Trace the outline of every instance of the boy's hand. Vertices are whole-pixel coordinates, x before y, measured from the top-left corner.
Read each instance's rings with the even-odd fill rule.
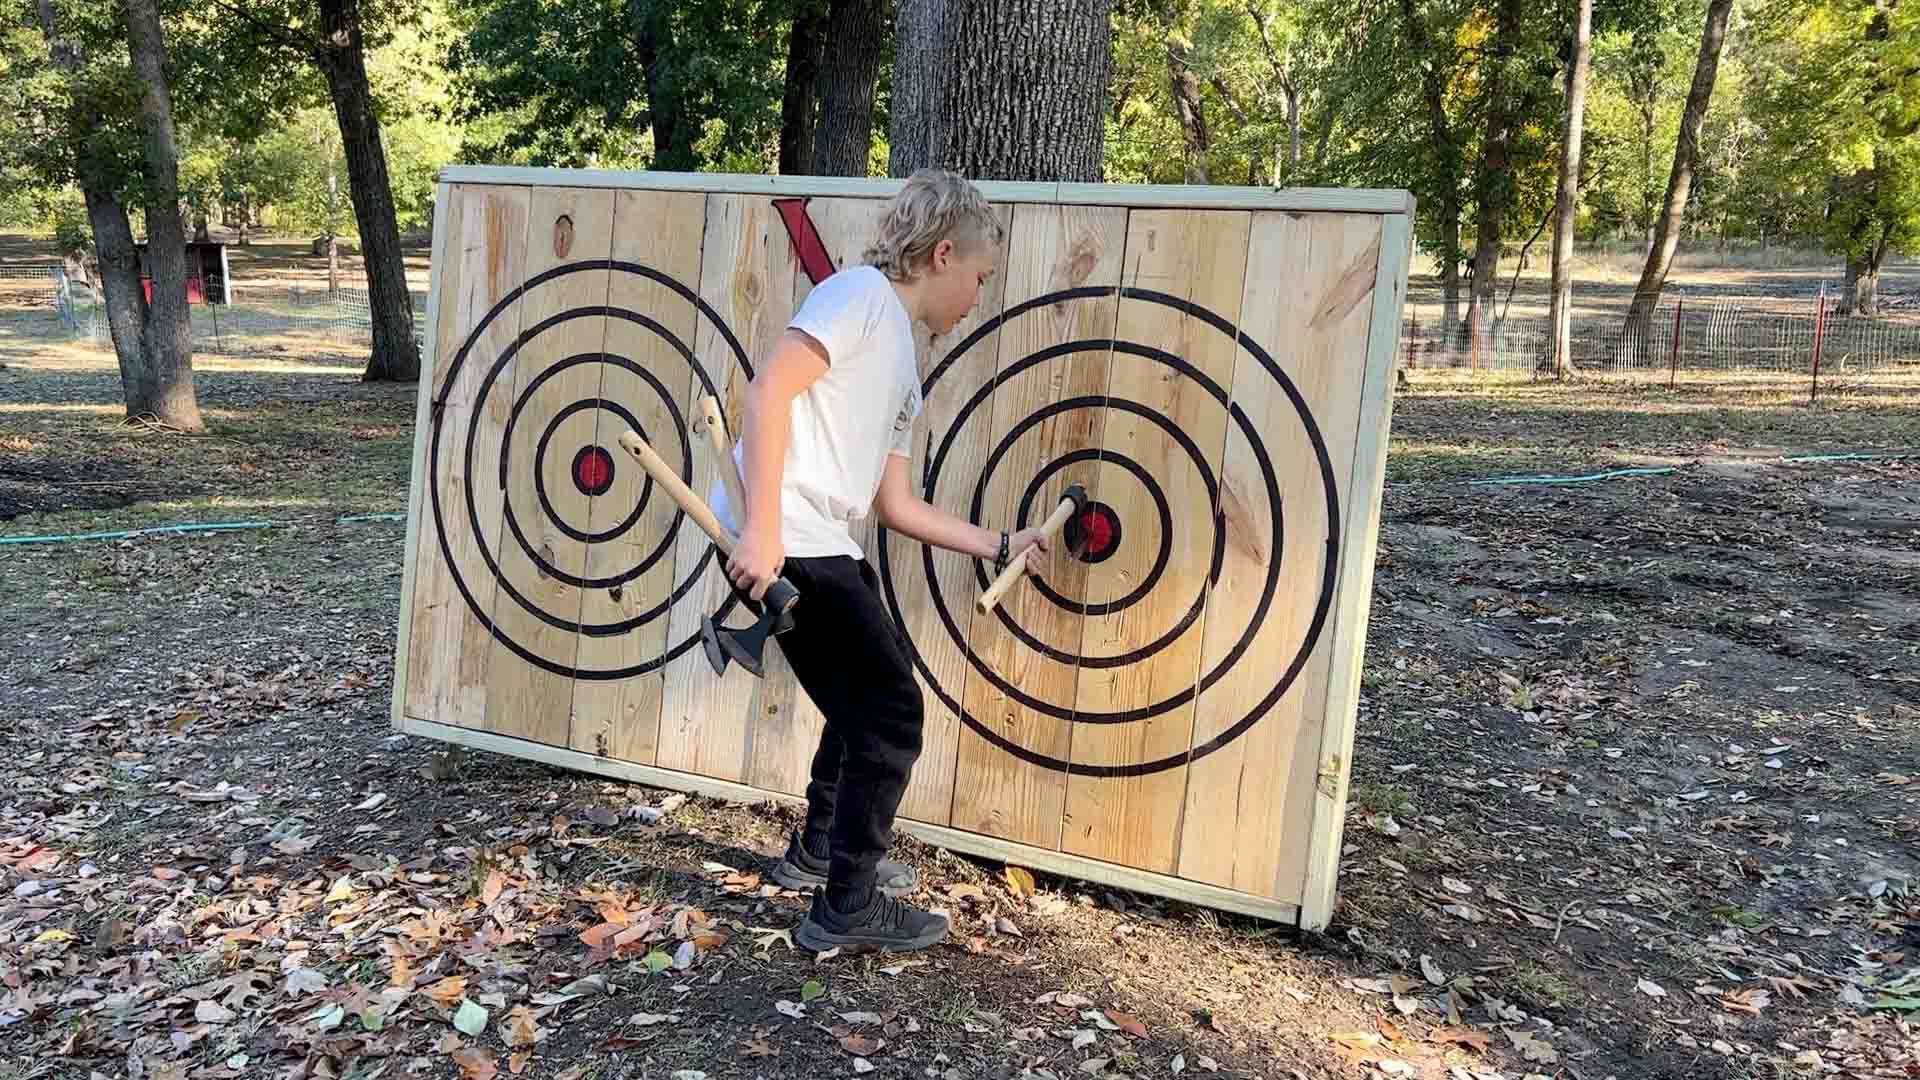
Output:
[[[750,528],[742,536],[726,566],[726,574],[735,587],[745,592],[756,602],[762,600],[767,589],[780,575],[784,561],[783,546],[778,531],[761,531]]]
[[[1010,559],[1016,563],[1020,561],[1022,553],[1025,552],[1025,563],[1027,574],[1040,574],[1046,567],[1050,539],[1037,527],[1029,527],[1011,535],[1009,543]]]

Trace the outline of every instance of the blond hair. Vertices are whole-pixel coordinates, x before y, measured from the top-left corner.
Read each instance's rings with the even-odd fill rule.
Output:
[[[1003,237],[1003,229],[983,193],[962,177],[950,171],[929,168],[916,171],[897,195],[889,202],[875,240],[862,256],[864,262],[881,270],[893,281],[912,282],[935,247],[943,240],[952,239],[957,247],[970,250],[983,243],[998,245]]]

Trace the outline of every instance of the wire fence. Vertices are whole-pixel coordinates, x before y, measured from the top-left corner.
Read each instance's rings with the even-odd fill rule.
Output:
[[[1694,297],[1675,289],[1637,306],[1630,292],[1608,302],[1585,301],[1577,290],[1569,324],[1568,363],[1576,374],[1603,374],[1638,380],[1677,382],[1682,374],[1697,375],[1704,372],[1764,373],[1838,382],[1920,383],[1920,315],[1905,297],[1888,297],[1877,314],[1863,315],[1839,311],[1837,291],[1823,285],[1809,297]],[[1399,364],[1403,368],[1558,374],[1551,350],[1552,326],[1539,301],[1517,315],[1493,303],[1472,309],[1464,296],[1451,310],[1437,294],[1410,301],[1403,326]]]
[[[193,303],[190,313],[195,352],[222,355],[274,355],[370,346],[372,338],[371,306],[366,290],[345,288],[334,290],[293,285],[265,284],[234,286],[232,303]],[[61,263],[29,267],[0,267],[0,316],[14,333],[37,338],[63,338],[94,347],[111,348],[113,341],[99,287],[69,274]],[[425,295],[411,293],[418,348],[423,340]]]

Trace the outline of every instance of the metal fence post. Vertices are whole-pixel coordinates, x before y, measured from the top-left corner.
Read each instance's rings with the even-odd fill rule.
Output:
[[[1818,299],[1818,305],[1812,350],[1812,374],[1810,401],[1816,401],[1818,393],[1818,380],[1823,348],[1826,311],[1825,283],[1822,282]]]

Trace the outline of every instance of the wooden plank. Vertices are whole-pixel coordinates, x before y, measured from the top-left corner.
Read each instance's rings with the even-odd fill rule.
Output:
[[[1271,210],[1323,213],[1410,214],[1413,199],[1405,189],[1330,188],[1275,188],[1229,185],[1096,184],[975,180],[975,184],[991,202],[1168,208]],[[457,165],[442,168],[442,181],[507,185],[699,191],[709,193],[887,199],[906,183],[899,179],[778,176],[774,175],[559,169],[534,167]]]
[[[799,686],[783,651],[775,647],[767,651],[766,677],[756,685],[750,716],[747,782],[760,788],[794,794],[804,793],[825,724],[824,716]],[[860,265],[862,252],[873,240],[886,203],[875,199],[814,198],[804,207],[834,267],[843,268]],[[815,284],[803,270],[792,274],[787,316],[798,311]],[[854,540],[871,553],[876,530],[871,519],[854,523]]]
[[[697,330],[696,359],[708,375],[737,436],[748,378],[734,350],[735,341],[754,365],[764,362],[790,316],[796,266],[783,225],[769,198],[734,195],[707,195],[699,294],[723,320],[725,329],[703,314]],[[731,665],[724,676],[715,676],[697,643],[666,666],[658,761],[664,767],[737,782],[748,774],[749,709],[758,688],[753,676]],[[717,549],[692,523],[682,522],[675,542],[676,581],[685,581],[703,556],[707,563],[696,584],[673,608],[667,637],[674,643],[698,637],[702,617],[717,611],[731,593]],[[691,487],[706,498],[719,489],[719,461],[696,447]],[[688,411],[707,390],[705,383],[689,375],[684,406]],[[752,615],[737,604],[725,620],[730,626],[748,625]]]
[[[533,286],[543,272],[608,257],[613,233],[614,192],[547,187],[532,191],[529,219],[528,288],[520,300],[522,329],[511,398],[491,395],[488,422],[505,425],[504,476],[494,475],[505,487],[507,526],[498,543],[499,586],[492,613],[498,635],[488,669],[487,729],[562,746],[569,742],[573,668],[577,661],[583,588],[589,568],[586,542],[579,537],[588,521],[589,498],[575,482],[572,449],[592,437],[590,410],[600,391],[598,357],[606,342],[606,317],[596,313],[607,302],[610,276],[605,266],[566,272]],[[575,412],[572,428],[549,427],[563,422],[569,405],[589,403],[588,412]],[[541,442],[551,431],[556,438],[542,451]]]
[[[898,813],[903,817],[944,825],[951,817],[961,724],[958,710],[970,667],[962,650],[974,611],[976,559],[952,552],[930,548],[891,532],[868,550],[881,575],[890,610],[910,641],[925,711],[923,747]],[[993,382],[998,363],[999,329],[988,323],[1002,312],[1006,286],[1007,245],[1003,242],[978,306],[948,334],[933,340],[923,325],[915,325],[925,397],[910,477],[922,497],[970,521],[972,484],[991,449],[994,404],[991,394],[957,431],[954,426],[957,414],[972,396]],[[945,600],[951,631],[932,603],[933,582]],[[1011,237],[1012,208],[994,207],[1005,235]],[[945,446],[938,476],[927,475],[934,451]],[[926,569],[929,555],[934,569],[931,582]]]
[[[1081,644],[1081,618],[1023,582],[989,615],[971,620],[968,643],[980,662],[968,677],[963,699],[968,714],[1014,751],[968,727],[959,740],[956,790],[951,824],[959,828],[1052,849],[1060,844],[1066,787],[1065,771],[1077,673],[1073,659]],[[1016,524],[1021,498],[1049,464],[1101,444],[1103,411],[1098,405],[1073,407],[1013,433],[1055,403],[1102,397],[1106,391],[1117,298],[1108,294],[1046,304],[1009,321],[1001,330],[991,441],[1000,457],[986,465],[983,523]],[[1125,209],[1020,205],[1014,207],[1006,295],[1008,305],[1067,288],[1119,285],[1126,228]],[[1095,470],[1091,461],[1078,461],[1050,473],[1026,514],[1031,521],[1045,516],[1072,482],[1092,487]],[[1056,552],[1045,579],[1061,597],[1079,597],[1085,588],[1085,564]],[[1026,367],[1025,362],[1044,349],[1079,340],[1087,346]],[[1007,623],[1030,634],[1033,643],[1019,639]],[[975,591],[951,599],[971,604]]]
[[[1091,495],[1113,511],[1122,530],[1109,555],[1087,567],[1085,598],[1093,604],[1115,604],[1137,594],[1137,601],[1113,611],[1088,613],[1077,688],[1070,754],[1076,769],[1137,767],[1181,757],[1191,745],[1197,679],[1204,640],[1205,606],[1216,536],[1209,484],[1219,475],[1228,419],[1225,403],[1205,389],[1210,382],[1222,395],[1231,384],[1239,350],[1236,338],[1176,304],[1196,305],[1235,325],[1240,317],[1251,216],[1235,212],[1135,210],[1128,226],[1126,285],[1168,299],[1122,296],[1115,339],[1157,348],[1192,365],[1197,377],[1116,346],[1109,394],[1116,403],[1136,405],[1149,415],[1110,408]],[[1169,873],[1177,864],[1187,772],[1183,764],[1135,774],[1102,775],[1076,771],[1069,775],[1064,851]],[[1161,713],[1127,722],[1095,723],[1091,719],[1184,700]],[[1162,545],[1161,509],[1169,513],[1164,538],[1168,557],[1156,579]]]
[[[1393,401],[1392,375],[1406,292],[1410,248],[1409,217],[1384,218],[1366,349],[1366,369],[1341,544],[1343,555],[1332,645],[1332,672],[1319,753],[1310,850],[1300,900],[1302,926],[1318,931],[1326,926],[1334,909],[1359,690],[1370,611],[1385,464]]]
[[[1296,922],[1299,912],[1294,905],[1229,890],[931,824],[902,819],[899,830],[938,847],[1033,868],[1037,870],[1287,924]],[[797,805],[799,799],[719,779],[588,754],[570,748],[549,746],[485,731],[453,727],[405,717],[400,729],[410,735],[614,779],[749,804],[771,801]]]
[[[464,207],[457,209],[451,205],[450,185],[440,184],[436,188],[433,232],[430,253],[431,278],[426,316],[426,339],[422,367],[428,375],[417,382],[413,453],[409,471],[408,525],[403,546],[403,571],[402,594],[397,623],[391,718],[396,724],[405,712],[413,635],[422,513],[428,481],[427,465],[434,390],[433,372],[438,369],[441,350],[436,333],[446,280],[450,223],[459,219]]]
[[[691,418],[686,402],[691,376],[689,356],[696,338],[698,308],[667,284],[635,272],[616,270],[610,278],[608,307],[652,319],[659,329],[628,318],[610,317],[605,321],[606,353],[615,360],[596,364],[601,407],[589,412],[591,442],[616,463],[607,492],[590,498],[587,519],[591,536],[622,528],[619,534],[588,544],[588,578],[608,583],[584,589],[570,745],[579,750],[649,763],[655,758],[665,678],[663,657],[669,647],[670,598],[677,581],[671,531],[678,507],[619,451],[616,438],[634,424],[669,461],[681,461],[707,444],[688,445]],[[620,191],[615,194],[612,258],[663,274],[692,291],[699,283],[706,197],[697,193]]]
[[[416,596],[412,611],[411,643],[405,690],[407,714],[463,726],[482,726],[486,721],[487,671],[494,641],[488,626],[497,584],[482,551],[497,551],[502,522],[500,492],[490,471],[499,454],[500,426],[490,422],[481,387],[520,332],[520,309],[511,302],[490,316],[526,279],[529,192],[522,189],[450,185],[444,204],[447,253],[436,265],[442,295],[432,332],[437,345],[422,388],[438,402],[437,435],[431,424],[422,427],[429,480],[422,482],[421,541],[416,551]],[[474,423],[472,480],[466,464],[469,429]]]
[[[1241,350],[1231,396],[1249,423],[1228,428],[1220,506],[1228,532],[1224,565],[1208,609],[1202,676],[1225,665],[1224,673],[1201,693],[1194,737],[1199,760],[1190,763],[1180,875],[1291,902],[1297,900],[1309,843],[1313,788],[1330,661],[1329,539],[1337,539],[1318,453],[1294,404],[1249,348]],[[1294,384],[1323,439],[1335,484],[1346,482],[1358,420],[1371,296],[1377,272],[1381,219],[1370,216],[1259,213],[1253,219],[1241,326],[1248,342],[1265,348]],[[1269,505],[1268,475],[1276,486],[1284,516]],[[1293,678],[1277,701],[1271,697],[1290,672]],[[1337,490],[1338,506],[1348,506],[1347,491]],[[1231,731],[1259,714],[1236,738]]]

